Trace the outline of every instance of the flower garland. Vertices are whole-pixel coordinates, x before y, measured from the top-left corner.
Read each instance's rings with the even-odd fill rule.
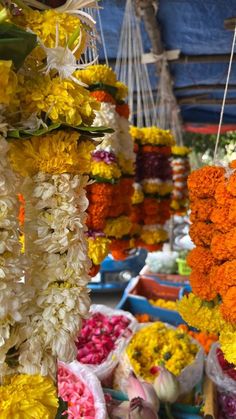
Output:
[[[172,133],[154,126],[145,128],[131,127],[130,132],[134,140],[136,147],[136,167],[135,192],[133,198],[133,207],[131,215],[131,219],[133,223],[133,232],[134,236],[139,237],[136,244],[142,247],[146,247],[149,251],[158,250],[161,248],[163,242],[167,240],[167,234],[163,228],[163,226],[170,217],[170,206],[171,202],[170,197],[173,188],[172,179],[172,171],[170,163],[171,147],[174,143]]]
[[[97,145],[92,153],[92,157],[90,173],[91,178],[96,182],[88,187],[89,204],[87,225],[89,229],[89,251],[94,265],[99,265],[107,255],[110,250],[115,258],[122,259],[126,256],[126,250],[132,245],[129,236],[132,224],[129,219],[131,208],[131,197],[133,190],[132,186],[133,180],[135,155],[133,149],[133,142],[129,133],[128,110],[124,100],[127,94],[127,87],[118,81],[113,70],[105,65],[95,65],[77,73],[77,76],[81,82],[88,84],[91,91],[91,96],[101,102],[101,109],[95,112],[96,116],[94,122],[94,126],[109,126],[114,132],[105,135],[101,143]]]
[[[188,198],[187,179],[190,172],[190,166],[188,156],[191,150],[187,147],[181,146],[172,146],[172,159],[171,164],[173,172],[173,177],[174,189],[173,189],[171,206],[173,213],[180,215],[184,215],[186,212],[188,204]]]
[[[235,249],[234,242],[236,222],[233,216],[235,204],[235,173],[233,169],[214,166],[212,167],[206,166],[194,172],[189,176],[188,183],[192,209],[191,219],[193,223],[190,230],[190,234],[197,247],[191,251],[188,257],[188,263],[192,270],[190,277],[192,289],[195,295],[191,294],[180,302],[179,307],[180,313],[189,324],[200,329],[219,334],[221,347],[227,361],[236,364],[235,348],[236,344],[236,312],[234,307],[236,283],[235,270]]]

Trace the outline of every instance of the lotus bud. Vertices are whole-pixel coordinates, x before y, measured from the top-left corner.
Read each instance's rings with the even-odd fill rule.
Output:
[[[155,410],[155,411],[159,411],[160,404],[156,393],[152,385],[148,383],[139,381],[133,372],[131,372],[128,379],[127,391],[129,399],[130,400],[139,397],[145,401],[151,404]]]
[[[154,388],[158,397],[161,402],[172,403],[176,401],[178,397],[180,392],[179,385],[177,378],[170,372],[164,367],[160,366],[159,369],[159,374],[156,378],[154,382]]]
[[[148,402],[139,397],[132,399],[130,403],[129,414],[128,418],[131,419],[158,419],[157,410]]]

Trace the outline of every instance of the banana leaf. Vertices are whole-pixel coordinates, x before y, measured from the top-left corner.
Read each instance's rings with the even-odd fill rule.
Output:
[[[25,59],[36,46],[37,44],[37,37],[34,33],[27,32],[23,29],[11,23],[5,22],[0,24],[0,60],[12,60],[14,64],[16,70],[18,70],[22,65]]]
[[[8,138],[22,139],[26,139],[31,137],[34,136],[41,136],[51,131],[58,129],[66,129],[70,128],[75,130],[79,132],[81,135],[92,138],[97,138],[102,137],[107,133],[113,133],[114,131],[113,129],[105,127],[89,127],[81,125],[82,126],[72,126],[65,124],[58,123],[54,123],[45,128],[44,127],[34,131],[32,130],[17,129],[8,131]]]
[[[116,87],[102,83],[97,83],[89,86],[89,90],[92,91],[103,90],[110,94],[111,96],[116,97],[117,91],[118,89]]]

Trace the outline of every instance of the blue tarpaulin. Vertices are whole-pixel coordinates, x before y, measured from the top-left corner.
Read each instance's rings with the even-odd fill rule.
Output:
[[[224,20],[231,17],[236,17],[236,0],[160,0],[157,18],[160,24],[163,44],[166,50],[172,50],[179,49],[183,55],[193,55],[230,54],[234,32],[224,29]],[[174,82],[174,88],[198,85],[207,85],[204,90],[198,91],[189,90],[175,94],[179,97],[198,94],[206,94],[208,99],[222,99],[224,86],[228,68],[228,62],[211,62],[205,63],[198,62],[194,63],[169,63]],[[108,57],[112,63],[116,58],[122,22],[124,14],[125,0],[101,0],[101,16]],[[221,105],[205,105],[198,103],[189,105],[181,105],[181,111],[184,122],[191,123],[218,124]],[[224,124],[236,124],[236,105],[225,105]],[[147,34],[142,30],[144,47],[146,52],[150,51],[150,44]],[[230,83],[236,85],[236,62],[233,62]],[[152,67],[150,71],[152,88],[156,90],[157,82],[155,72]],[[236,89],[229,91],[227,98],[236,99]],[[210,85],[219,84],[223,86],[221,90],[211,90]],[[100,54],[101,59],[105,58],[102,48]]]

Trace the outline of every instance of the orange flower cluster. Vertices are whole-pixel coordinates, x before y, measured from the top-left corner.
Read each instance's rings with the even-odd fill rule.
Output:
[[[191,251],[188,257],[188,263],[192,270],[190,277],[191,284],[194,294],[205,300],[210,301],[219,297],[221,302],[220,307],[222,316],[228,322],[236,325],[236,216],[236,174],[233,170],[230,174],[223,167],[210,167],[206,166],[194,172],[189,176],[188,183],[191,200],[191,220],[193,223],[190,230],[190,235],[197,247]],[[236,164],[234,161],[232,168]]]
[[[182,330],[183,332],[187,333],[193,338],[199,342],[204,349],[205,353],[208,354],[210,350],[213,343],[217,341],[218,341],[218,336],[214,334],[212,334],[205,332],[196,332],[189,329],[187,325],[182,324],[178,326],[178,329]]]
[[[92,96],[97,99],[97,101],[101,102],[105,102],[109,103],[116,104],[116,101],[111,94],[107,93],[106,91],[100,90],[96,90],[91,92],[91,96]]]
[[[130,112],[129,107],[127,103],[119,103],[117,104],[116,105],[116,111],[120,116],[125,118],[128,119],[129,119],[129,116]]]

